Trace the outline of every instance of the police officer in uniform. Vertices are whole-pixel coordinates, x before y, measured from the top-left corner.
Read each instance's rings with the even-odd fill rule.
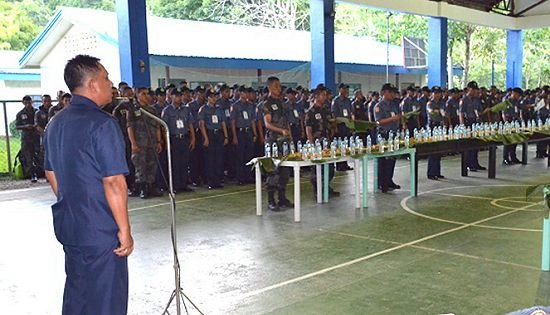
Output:
[[[206,184],[205,165],[205,161],[204,148],[202,144],[204,140],[201,132],[198,125],[195,126],[196,143],[200,145],[195,145],[195,149],[191,153],[190,178],[193,186],[197,187],[201,185],[202,182]],[[194,100],[187,104],[196,123],[199,121],[198,116],[199,109],[204,106],[206,102],[204,94],[205,90],[202,86],[197,86],[194,91]]]
[[[22,100],[24,108],[16,114],[16,128],[22,132],[21,139],[20,160],[24,171],[25,177],[30,177],[33,183],[37,182],[38,163],[39,165],[38,156],[38,152],[40,148],[40,138],[35,125],[35,110],[30,96],[26,95]]]
[[[332,139],[336,131],[335,126],[328,121],[334,117],[328,108],[324,106],[327,98],[327,89],[324,87],[319,87],[313,92],[314,102],[312,107],[305,113],[305,122],[307,139],[312,143],[315,143],[315,140],[325,138]],[[316,199],[316,172],[311,172],[311,177],[310,179],[313,186],[314,196]],[[335,171],[334,170],[334,165],[332,162],[329,166],[329,182],[333,179]],[[332,197],[337,197],[341,194],[335,191],[329,186],[329,195]]]
[[[135,169],[135,185],[140,189],[140,198],[145,199],[151,196],[159,196],[160,194],[157,189],[153,185],[155,181],[157,172],[157,154],[161,152],[162,146],[161,129],[158,123],[141,112],[142,109],[156,116],[156,112],[152,107],[152,97],[149,92],[149,89],[142,87],[137,90],[137,104],[128,113],[128,133],[131,145],[132,155],[132,159]]]
[[[427,112],[428,126],[430,129],[436,127],[440,127],[444,126],[445,114],[446,116],[445,107],[445,102],[442,96],[442,89],[438,86],[434,86],[432,89],[432,98],[427,104]],[[427,175],[428,179],[435,180],[441,179],[445,177],[441,173],[441,155],[428,155]]]
[[[263,113],[266,130],[266,141],[270,146],[281,137],[291,138],[289,125],[287,119],[288,115],[283,106],[282,94],[280,82],[277,77],[269,77],[267,80],[267,88],[269,93],[263,105]],[[284,210],[289,207],[293,207],[293,205],[286,197],[286,187],[289,177],[289,169],[285,167],[280,167],[274,172],[267,175],[266,183],[268,195],[268,206],[270,210],[275,211]],[[278,143],[279,153],[282,153],[282,143]],[[275,200],[275,192],[278,192],[278,204]]]
[[[378,125],[378,133],[385,139],[387,139],[390,131],[398,131],[401,118],[401,114],[394,109],[392,103],[394,96],[394,88],[391,84],[387,83],[382,86],[381,91],[382,98],[378,104],[374,108],[374,118]],[[394,183],[393,180],[394,171],[396,162],[394,158],[380,158],[378,167],[379,189],[384,193],[401,187]]]
[[[38,152],[38,156],[37,173],[38,177],[43,177],[44,175],[43,164],[44,166],[44,153],[43,140],[44,132],[48,123],[48,117],[49,111],[52,107],[52,103],[51,96],[47,94],[42,96],[42,104],[36,112],[35,115],[35,123],[36,129],[40,137],[40,144]]]
[[[459,96],[458,89],[452,88],[449,92],[449,96],[445,106],[445,114],[446,112],[445,118],[446,126],[450,128],[459,125]]]
[[[245,164],[253,158],[254,146],[257,136],[254,126],[254,120],[255,110],[254,105],[247,100],[248,96],[247,89],[243,86],[238,88],[239,99],[231,106],[230,119],[232,135],[232,142],[236,149],[236,178],[239,185],[242,185],[251,182],[252,177],[251,168]]]
[[[71,98],[72,97],[70,93],[65,93],[61,96],[60,100],[57,105],[52,106],[49,111],[48,114],[48,121],[49,121],[59,112],[70,104]]]
[[[504,122],[511,122],[515,120],[522,120],[522,115],[520,102],[523,92],[521,88],[515,87],[517,88],[513,88],[510,96],[508,101],[513,105],[502,111],[502,118]],[[517,157],[516,152],[517,144],[503,145],[503,165],[509,165],[516,164],[521,162]]]
[[[119,102],[117,106],[113,109],[112,116],[116,119],[118,123],[124,139],[125,147],[126,159],[129,171],[125,177],[130,197],[139,197],[140,192],[135,185],[135,169],[131,159],[132,153],[130,140],[128,134],[128,126],[127,122],[128,116],[129,111],[133,109],[132,104],[134,97],[134,91],[130,88],[126,88],[121,96],[128,99],[128,101]]]
[[[224,146],[228,144],[228,134],[225,119],[225,114],[221,107],[216,106],[217,98],[217,93],[209,88],[206,92],[207,103],[200,108],[198,114],[198,119],[203,141],[204,153],[205,161],[206,179],[209,189],[223,188],[222,182],[224,174]]]
[[[286,91],[287,100],[284,104],[285,110],[288,114],[288,120],[290,127],[291,134],[293,141],[295,145],[301,139],[302,135],[302,129],[304,114],[297,104],[296,99],[296,91],[289,87]]]
[[[167,105],[166,100],[166,90],[160,87],[155,90],[156,100],[155,104],[152,106],[155,110],[158,116],[160,117],[163,111]],[[180,93],[181,95],[181,91],[180,89]]]
[[[479,112],[481,109],[481,103],[478,95],[479,93],[479,88],[476,81],[472,81],[467,84],[467,93],[461,100],[459,104],[460,119],[460,123],[466,126],[470,126],[475,123],[479,120]],[[486,168],[480,165],[478,161],[478,150],[470,150],[466,152],[466,162],[468,170],[474,172],[478,170],[486,170]]]
[[[265,100],[262,100],[257,102],[253,102],[255,105],[255,123],[257,138],[255,149],[255,156],[263,156],[264,154],[265,136],[266,132],[264,118],[264,113],[263,104]]]
[[[171,94],[171,104],[165,107],[161,114],[161,116],[168,126],[170,135],[172,167],[173,171],[173,178],[174,190],[177,192],[193,192],[187,185],[188,179],[188,172],[190,156],[190,151],[195,148],[195,135],[194,120],[188,107],[182,105],[182,91],[179,89],[174,89]]]
[[[419,126],[426,126],[427,122],[427,111],[426,107],[430,97],[431,90],[426,86],[425,86],[420,89],[419,93],[419,96],[417,100],[417,105],[420,109],[420,113],[418,117],[419,121]]]
[[[417,110],[418,106],[416,95],[416,88],[413,86],[409,86],[407,89],[407,95],[402,101],[400,105],[400,111],[402,115]],[[409,130],[409,133],[412,137],[414,129],[419,127],[419,115],[408,118],[403,127],[403,128]]]
[[[349,98],[349,86],[343,83],[338,86],[339,91],[339,95],[332,101],[331,111],[336,118],[341,118],[352,119],[352,107],[351,102]],[[337,124],[337,131],[336,136],[344,138],[345,137],[349,137],[351,134],[349,128],[343,123],[339,123],[341,124]],[[345,162],[338,162],[335,168],[339,171],[345,171],[353,169]],[[330,101],[330,99],[327,100]]]
[[[229,134],[229,143],[224,146],[224,170],[228,178],[235,178],[235,173],[236,163],[235,156],[236,152],[236,147],[233,143],[232,134]],[[222,110],[224,114],[224,121],[228,123],[230,122],[231,108],[232,103],[231,96],[231,90],[229,86],[223,83],[219,88],[219,97],[215,105]],[[223,177],[222,180],[223,183]]]
[[[123,315],[127,314],[128,292],[128,269],[127,258],[133,251],[133,242],[128,215],[126,187],[123,175],[128,171],[124,155],[124,143],[116,122],[112,116],[99,108],[111,101],[111,82],[105,69],[95,57],[79,55],[67,63],[64,73],[65,82],[74,96],[70,105],[53,119],[46,130],[45,143],[45,164],[46,174],[57,201],[52,207],[55,234],[65,253],[65,264],[66,280],[61,314],[98,314]]]

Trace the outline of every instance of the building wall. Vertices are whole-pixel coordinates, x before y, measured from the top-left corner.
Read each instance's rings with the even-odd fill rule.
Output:
[[[105,66],[111,80],[116,85],[120,80],[120,68],[119,63],[118,48],[100,39],[96,34],[88,32],[86,29],[78,26],[73,26],[55,46],[43,60],[40,66],[41,70],[42,86],[44,93],[55,95],[58,90],[68,91],[63,78],[63,72],[66,62],[78,54],[87,54],[101,59],[101,63]]]

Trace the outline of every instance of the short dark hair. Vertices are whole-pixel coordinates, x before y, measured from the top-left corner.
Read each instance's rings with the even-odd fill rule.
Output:
[[[72,98],[72,95],[70,93],[66,93],[62,95],[61,99],[70,98]]]
[[[70,92],[74,92],[75,88],[81,87],[84,82],[84,79],[92,73],[96,73],[100,71],[100,64],[98,58],[87,55],[78,55],[67,62],[64,71],[64,79],[66,84],[70,91]]]
[[[43,100],[45,98],[50,98],[51,100],[51,96],[49,94],[46,94],[42,95]]]
[[[270,76],[269,78],[268,76],[267,83],[268,86],[277,81],[279,81],[279,78],[278,78],[274,76]]]

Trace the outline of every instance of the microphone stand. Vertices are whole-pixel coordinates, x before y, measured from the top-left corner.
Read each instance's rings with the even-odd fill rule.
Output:
[[[172,302],[175,300],[176,304],[177,315],[181,315],[181,304],[183,304],[186,314],[189,314],[187,307],[185,303],[185,299],[202,315],[204,315],[188,296],[184,293],[181,287],[181,271],[178,257],[177,242],[176,219],[176,204],[173,186],[173,181],[170,134],[168,126],[162,119],[151,113],[142,109],[130,100],[126,99],[131,102],[133,106],[132,110],[138,110],[143,114],[162,125],[166,131],[167,151],[169,185],[169,195],[171,206],[171,214],[172,218],[171,229],[171,237],[173,250],[175,287],[167,304],[162,314],[170,314],[168,310]]]

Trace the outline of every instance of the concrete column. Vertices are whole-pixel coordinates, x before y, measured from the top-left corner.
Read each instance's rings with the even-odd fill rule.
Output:
[[[334,91],[336,86],[335,79],[334,39],[334,21],[335,11],[334,13],[335,4],[334,0],[310,0],[310,18],[311,40],[311,63],[310,67],[311,75],[311,87],[314,88],[321,82]]]
[[[118,33],[121,79],[126,82],[131,86],[138,87],[149,87],[151,84],[147,32],[146,7],[146,0],[117,0],[116,5],[118,24]]]
[[[520,30],[507,30],[507,56],[506,79],[506,88],[522,87],[522,78],[523,56],[523,32]]]
[[[445,87],[448,81],[447,66],[448,36],[448,22],[447,18],[435,17],[429,17],[428,34],[428,86],[431,87],[436,86]]]

